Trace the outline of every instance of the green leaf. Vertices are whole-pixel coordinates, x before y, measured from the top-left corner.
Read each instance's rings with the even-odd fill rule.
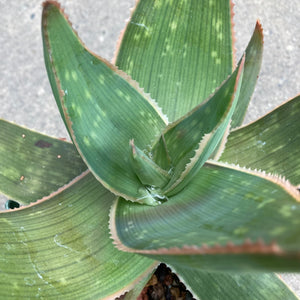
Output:
[[[220,160],[254,169],[263,169],[264,171],[282,175],[287,177],[291,183],[298,185],[300,182],[300,124],[299,120],[300,110],[300,96],[297,96],[274,110],[258,120],[246,126],[235,130],[230,133],[224,152]]]
[[[87,168],[77,152],[75,147],[70,143],[46,136],[0,119],[0,138],[1,142],[0,149],[0,192],[22,204],[28,204],[35,201],[43,196],[48,195],[67,183],[87,169]]]
[[[260,173],[218,163],[211,162],[204,165],[186,188],[158,207],[147,207],[133,204],[129,206],[121,197],[114,205],[111,215],[111,231],[119,249],[146,255],[171,264],[183,264],[187,267],[198,268],[205,270],[235,270],[246,271],[250,270],[277,271],[299,270],[300,264],[299,250],[300,246],[300,196],[298,191],[286,181]]]
[[[239,99],[232,117],[232,120],[230,124],[227,128],[227,131],[213,153],[210,158],[214,160],[219,160],[220,157],[224,150],[228,135],[231,128],[234,128],[242,123],[247,109],[253,93],[260,69],[262,59],[263,45],[263,35],[262,28],[258,20],[255,29],[251,39],[246,49],[245,56],[245,61],[242,84],[240,90]]]
[[[232,119],[231,127],[234,128],[242,124],[245,115],[255,87],[260,69],[262,60],[263,48],[263,33],[261,25],[259,21],[257,21],[255,29],[251,39],[246,49],[245,54],[246,55],[244,71],[243,80],[242,84],[238,103]]]
[[[130,154],[128,146],[129,140],[134,139],[137,146],[143,150],[148,148],[165,126],[165,122],[155,103],[145,95],[127,75],[118,70],[112,65],[88,51],[79,39],[58,5],[48,1],[44,7],[42,23],[43,27],[44,54],[50,81],[55,94],[57,103],[64,115],[65,120],[74,143],[89,168],[100,182],[114,193],[134,201],[145,196],[148,192],[137,179],[136,175],[129,166],[129,158]]]
[[[111,204],[115,196],[105,189],[93,176],[90,172],[85,172],[63,188],[35,204],[28,207],[0,214],[0,268],[1,272],[0,293],[0,299],[6,299],[13,297],[17,299],[49,298],[78,299],[96,299],[108,297],[115,298],[131,288],[154,268],[153,260],[132,254],[118,251],[112,244],[109,238],[108,225],[108,216]]]
[[[295,300],[299,299],[284,283],[277,275],[269,273],[238,273],[234,274],[229,272],[225,273],[219,272],[205,272],[198,270],[172,265],[172,269],[177,273],[180,274],[180,278],[192,293],[194,298],[204,300],[220,299],[225,300],[237,299],[250,300],[283,300],[281,299]]]
[[[157,158],[156,148],[161,149],[164,144],[172,163],[172,177],[168,184],[164,189],[166,194],[173,194],[177,192],[185,186],[193,176],[201,167],[209,157],[223,136],[230,121],[239,97],[239,92],[242,81],[243,74],[244,58],[240,65],[231,76],[227,79],[213,96],[207,101],[199,105],[185,116],[171,124],[165,129],[157,144],[152,149],[154,160]]]
[[[155,186],[160,188],[166,185],[170,179],[170,176],[168,172],[162,169],[157,165],[144,153],[135,145],[133,139],[130,143],[131,149],[131,165],[137,175],[142,183],[147,186]]]
[[[170,1],[160,0],[138,1],[135,9],[123,35],[116,59],[116,65],[139,82],[146,92],[150,92],[153,98],[157,100],[159,105],[168,116],[170,121],[174,121],[185,114],[208,97],[232,72],[232,47],[231,22],[232,14],[230,1],[194,1],[174,0]]]

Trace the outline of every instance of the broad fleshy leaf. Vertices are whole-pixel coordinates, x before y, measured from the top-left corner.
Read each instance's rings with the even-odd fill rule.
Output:
[[[287,177],[291,183],[298,185],[300,182],[300,123],[299,119],[300,113],[300,95],[283,104],[274,110],[258,120],[246,126],[237,129],[231,132],[228,138],[225,150],[220,159],[222,161],[241,165],[252,169],[256,168]]]
[[[89,168],[100,182],[114,193],[134,201],[138,201],[148,194],[147,190],[143,187],[132,169],[128,167],[130,154],[128,146],[129,140],[134,139],[136,144],[140,149],[147,150],[153,140],[160,134],[166,123],[154,102],[139,89],[136,83],[125,74],[109,63],[88,51],[79,39],[57,3],[47,2],[44,6],[42,23],[43,27],[44,54],[50,81],[58,105],[64,114],[64,118],[74,143]]]
[[[222,138],[229,124],[237,103],[243,76],[244,58],[240,65],[231,76],[227,79],[213,96],[204,103],[202,103],[182,118],[171,124],[165,129],[157,143],[153,148],[152,152],[155,161],[157,156],[156,147],[160,150],[165,145],[169,157],[171,161],[172,178],[164,189],[166,194],[175,193],[182,189],[188,183],[209,157]]]
[[[285,284],[277,275],[270,273],[232,273],[228,272],[224,273],[220,272],[206,272],[188,268],[184,268],[180,266],[172,265],[172,269],[177,272],[184,283],[193,294],[194,298],[203,300],[220,299],[224,300],[229,299],[258,300],[283,300],[281,299],[295,300],[299,299]]]
[[[22,204],[28,204],[37,200],[46,195],[48,195],[67,183],[87,169],[87,168],[77,152],[75,147],[70,143],[53,138],[16,125],[0,119],[0,138],[1,142],[0,151],[0,193],[4,194],[11,199],[15,200]]]
[[[111,204],[115,196],[107,190],[87,171],[63,188],[33,205],[0,214],[0,268],[1,272],[0,291],[0,299],[6,299],[13,297],[17,299],[49,298],[64,299],[96,299],[108,297],[114,298],[129,290],[153,269],[155,265],[153,260],[133,254],[121,252],[114,248],[109,238],[108,225],[108,216]]]
[[[136,205],[129,205],[123,200],[119,198],[114,205],[111,216],[111,232],[119,249],[147,255],[168,263],[183,264],[188,267],[206,270],[238,270],[245,271],[249,270],[278,271],[299,270],[300,264],[300,196],[297,189],[284,180],[264,174],[218,163],[211,162],[204,165],[186,188],[159,207],[148,207]]]
[[[231,24],[232,14],[230,1],[193,1],[175,0],[171,1],[159,0],[149,0],[147,1],[139,1],[123,34],[115,61],[117,66],[137,80],[140,84],[156,100],[168,117],[170,121],[174,121],[184,115],[197,105],[206,99],[232,72],[232,37]]]

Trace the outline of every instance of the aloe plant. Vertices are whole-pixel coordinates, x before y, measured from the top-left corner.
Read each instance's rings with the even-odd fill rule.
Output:
[[[160,261],[165,262],[177,273],[197,299],[298,299],[274,272],[300,270],[300,195],[297,189],[300,180],[300,147],[299,96],[286,102],[262,118],[246,126],[241,125],[257,79],[262,57],[263,40],[261,24],[257,22],[253,35],[243,56],[235,67],[232,32],[232,6],[230,1],[139,0],[123,33],[113,64],[90,52],[80,40],[58,3],[51,1],[44,2],[42,25],[45,63],[55,99],[73,143],[49,137],[5,121],[1,120],[0,190],[11,200],[7,207],[20,206],[0,213],[0,252],[1,298],[83,299],[115,298],[128,291],[126,298],[135,299]]]

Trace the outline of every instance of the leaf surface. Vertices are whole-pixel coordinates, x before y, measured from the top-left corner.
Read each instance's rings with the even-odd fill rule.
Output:
[[[180,274],[180,278],[192,293],[194,298],[204,300],[218,299],[227,300],[233,299],[254,300],[283,300],[281,299],[295,300],[299,299],[285,284],[276,274],[268,273],[236,273],[208,272],[172,265],[171,267],[176,273]]]
[[[220,159],[222,161],[239,165],[254,169],[260,169],[287,177],[291,183],[298,185],[300,182],[300,123],[299,119],[300,111],[300,95],[283,104],[263,117],[248,125],[237,129],[230,133],[226,147]]]
[[[16,125],[0,119],[0,138],[1,142],[0,151],[0,192],[22,204],[27,204],[53,192],[67,183],[87,169],[76,149],[71,143],[65,142],[55,138],[50,137]]]
[[[156,164],[145,154],[139,149],[135,146],[133,140],[130,144],[132,150],[131,155],[131,166],[135,171],[141,182],[145,185],[154,185],[158,187],[162,187],[166,185],[166,183],[170,180],[170,176],[168,172],[162,169]]]
[[[246,170],[231,166],[211,162],[204,165],[187,187],[159,207],[152,208],[136,205],[128,205],[124,200],[120,199],[115,203],[111,216],[111,232],[118,247],[123,250],[139,253],[156,258],[167,263],[183,264],[190,267],[211,270],[249,270],[278,271],[299,270],[300,264],[299,248],[300,244],[300,199],[299,192],[287,182],[265,174]]]
[[[155,161],[157,157],[156,148],[159,149],[158,154],[160,154],[160,149],[165,145],[169,157],[171,161],[172,175],[170,182],[164,189],[167,192],[172,194],[183,188],[193,176],[201,167],[209,157],[225,133],[230,121],[238,100],[243,76],[244,59],[235,71],[221,86],[214,95],[205,102],[199,105],[185,116],[171,124],[165,129],[157,144],[153,148],[152,152]]]
[[[218,161],[223,152],[226,144],[228,135],[231,129],[236,127],[242,124],[245,115],[254,90],[260,69],[262,60],[263,46],[263,31],[261,25],[259,21],[257,21],[252,37],[246,49],[245,54],[245,60],[242,85],[240,89],[239,98],[235,110],[233,114],[231,123],[228,125],[227,130],[219,144],[216,148],[214,152],[210,157],[212,159]]]
[[[167,114],[170,121],[174,121],[184,115],[197,105],[206,99],[232,72],[232,43],[231,22],[232,14],[230,1],[194,1],[174,0],[170,1],[160,0],[153,0],[149,1],[138,1],[135,9],[122,37],[115,61],[118,67],[132,76],[155,99],[163,110]]]
[[[129,165],[129,158],[130,154],[128,146],[130,140],[134,139],[137,146],[143,150],[147,150],[154,138],[160,134],[166,123],[156,104],[139,89],[136,83],[125,74],[112,65],[88,51],[76,35],[67,19],[58,5],[49,1],[44,7],[43,14],[43,29],[44,55],[51,85],[58,105],[64,114],[64,118],[76,147],[91,171],[102,184],[116,194],[123,196],[127,199],[136,200],[148,194]]]
[[[234,128],[241,125],[243,121],[252,95],[256,84],[260,69],[262,60],[263,48],[263,31],[261,25],[259,21],[257,21],[252,37],[246,49],[245,54],[245,63],[243,79],[238,103],[234,113],[232,119],[231,127]]]
[[[6,299],[13,297],[18,299],[27,298],[86,299],[115,298],[134,286],[155,267],[153,260],[133,254],[118,251],[112,244],[109,238],[108,225],[108,217],[111,204],[115,196],[103,187],[93,176],[90,172],[85,172],[63,188],[35,204],[28,207],[0,214],[0,268],[1,272],[0,291],[0,299]]]

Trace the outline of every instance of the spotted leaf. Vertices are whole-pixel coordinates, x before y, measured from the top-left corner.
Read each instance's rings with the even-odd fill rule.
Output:
[[[287,177],[293,184],[300,185],[300,124],[299,120],[300,110],[300,96],[297,96],[278,107],[260,119],[246,126],[237,129],[231,132],[223,154],[220,159],[225,162],[237,164],[254,169],[260,169]]]
[[[129,74],[145,88],[159,104],[172,122],[183,116],[200,103],[206,100],[214,91],[233,71],[232,32],[232,10],[230,1],[221,1],[149,0],[147,1],[138,1],[136,6],[121,38],[115,61],[117,66]]]
[[[19,204],[24,205],[34,202],[40,198],[53,192],[73,179],[87,169],[87,167],[82,160],[75,147],[71,143],[50,137],[16,125],[0,119],[0,138],[1,142],[0,153],[0,192],[4,194],[10,199],[17,201]]]
[[[73,141],[86,164],[100,182],[114,193],[134,201],[141,201],[147,195],[147,191],[138,180],[132,169],[128,167],[129,163],[129,150],[128,146],[129,140],[134,139],[137,146],[143,150],[148,148],[155,137],[160,134],[166,123],[163,116],[153,101],[143,93],[136,83],[125,74],[103,59],[96,56],[86,49],[77,36],[58,4],[48,1],[44,8],[42,22],[45,60],[50,81],[57,102]]]
[[[207,101],[199,105],[185,116],[169,125],[163,132],[157,143],[152,150],[154,161],[157,157],[156,148],[160,149],[164,144],[166,148],[171,161],[172,175],[171,179],[164,190],[167,195],[177,193],[184,188],[213,152],[225,133],[229,124],[239,98],[239,94],[243,76],[244,64],[244,57],[241,63],[235,71]]]
[[[300,195],[296,188],[286,181],[275,176],[214,162],[209,162],[203,166],[187,187],[159,207],[151,207],[129,204],[120,198],[115,202],[111,215],[110,223],[112,235],[118,248],[122,250],[142,254],[172,264],[180,265],[186,267],[210,271],[216,270],[221,271],[229,270],[250,271],[260,270],[267,271],[294,271],[299,270],[300,264]]]

